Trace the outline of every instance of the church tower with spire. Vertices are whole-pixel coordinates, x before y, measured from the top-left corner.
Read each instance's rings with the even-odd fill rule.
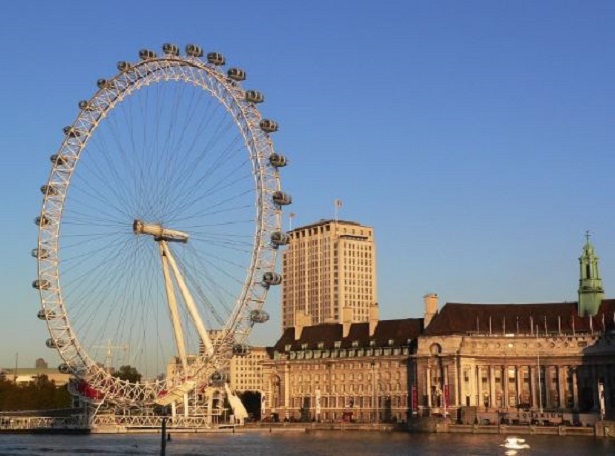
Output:
[[[598,258],[589,239],[590,238],[589,231],[586,234],[586,243],[583,248],[582,256],[579,258],[580,266],[580,279],[578,293],[578,314],[581,316],[593,316],[597,314],[602,301],[604,297],[604,291],[598,267]]]

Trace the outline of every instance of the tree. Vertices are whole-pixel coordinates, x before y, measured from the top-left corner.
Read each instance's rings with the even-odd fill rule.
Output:
[[[261,391],[243,391],[239,396],[248,414],[256,420],[261,420]]]
[[[55,382],[49,380],[47,376],[41,375],[33,381],[26,383],[18,384],[5,380],[0,380],[0,410],[4,411],[19,410],[45,410],[63,408],[67,408],[71,406],[71,397],[66,388],[67,387],[57,387]]]
[[[129,365],[124,365],[119,368],[118,372],[115,373],[114,376],[122,380],[128,381],[132,383],[136,383],[140,381],[142,376],[137,370],[136,368]]]

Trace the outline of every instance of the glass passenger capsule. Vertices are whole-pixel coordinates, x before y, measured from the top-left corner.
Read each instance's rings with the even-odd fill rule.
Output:
[[[280,274],[273,272],[265,272],[263,275],[262,281],[266,286],[275,285],[280,285],[282,282],[282,277]]]
[[[277,191],[273,193],[272,197],[273,203],[280,206],[285,205],[290,205],[292,202],[292,197],[288,194],[281,191]]]
[[[267,119],[263,119],[259,124],[260,128],[264,131],[268,133],[270,133],[274,132],[278,130],[278,125],[275,121]]]
[[[139,52],[139,58],[142,60],[144,60],[156,58],[156,54],[153,50],[145,49],[141,49]]]
[[[178,56],[179,54],[179,48],[177,45],[170,43],[164,43],[162,47],[164,54],[169,55]]]
[[[275,247],[288,245],[290,241],[290,237],[288,234],[277,231],[271,234],[271,244]]]
[[[264,323],[270,319],[269,314],[265,311],[256,309],[251,311],[250,316],[250,320],[254,323]]]
[[[222,384],[226,382],[226,375],[218,371],[215,371],[210,377],[210,384],[214,385],[218,385]]]
[[[81,110],[90,111],[94,110],[89,101],[85,100],[81,100],[80,102],[79,100],[78,106]]]
[[[284,167],[288,165],[288,160],[285,156],[275,153],[274,153],[269,156],[269,162],[272,166],[277,168],[282,167]]]
[[[237,81],[244,81],[246,78],[246,73],[244,70],[237,68],[230,68],[227,72],[228,75],[230,79]]]
[[[46,249],[42,248],[36,248],[31,251],[31,253],[32,257],[40,259],[45,259],[49,258],[49,253]]]
[[[248,355],[251,351],[251,347],[249,345],[245,344],[234,344],[232,349],[233,355],[238,356],[244,356]]]
[[[246,92],[245,97],[246,101],[253,103],[262,103],[264,100],[264,95],[260,92],[253,90],[251,90]]]
[[[41,320],[51,320],[57,318],[56,313],[48,309],[40,309],[37,313],[37,318]]]
[[[128,62],[124,61],[120,61],[117,65],[118,70],[123,72],[127,71],[132,68],[132,65]]]
[[[37,279],[32,282],[32,287],[36,289],[42,290],[46,290],[50,288],[51,284],[49,280],[45,279]]]
[[[51,338],[48,338],[46,342],[46,346],[49,348],[60,348],[65,347],[69,343],[65,340],[61,339],[57,339],[55,340]]]
[[[67,164],[67,160],[64,156],[56,154],[50,156],[50,160],[54,165],[58,166],[62,166]]]
[[[215,65],[220,66],[225,64],[225,58],[221,53],[215,52],[211,52],[207,54],[207,59],[209,63]]]
[[[40,227],[44,227],[50,224],[50,220],[44,215],[40,216],[37,216],[34,220],[35,224]]]
[[[72,371],[71,370],[67,363],[63,363],[58,366],[58,368],[59,372],[63,374],[68,374]]]
[[[81,132],[78,130],[73,126],[67,126],[63,128],[63,130],[64,134],[69,137],[73,138],[81,136]]]
[[[191,57],[202,57],[203,55],[203,51],[201,47],[197,45],[192,44],[188,44],[186,47],[186,54]]]
[[[42,186],[41,185],[40,190],[43,195],[54,196],[58,195],[58,191],[56,187],[52,185],[51,185],[46,184]]]

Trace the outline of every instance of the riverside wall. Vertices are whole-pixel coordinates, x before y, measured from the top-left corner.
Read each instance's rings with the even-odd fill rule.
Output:
[[[250,432],[273,433],[328,431],[405,432],[486,434],[525,435],[580,436],[606,438],[615,438],[615,421],[600,421],[592,426],[567,426],[563,425],[551,426],[496,424],[453,424],[448,420],[441,417],[422,417],[413,419],[406,423],[348,423],[344,422],[324,423],[313,422],[309,423],[270,423],[264,422],[248,423],[243,426],[237,426],[206,428],[189,428],[183,429],[169,428],[167,432],[178,433],[245,433]],[[0,433],[51,433],[70,434],[90,432],[95,433],[161,433],[159,428],[145,428],[105,427],[88,429],[80,426],[70,426],[53,424],[33,417],[26,421],[22,416],[18,420],[5,419],[0,425]]]

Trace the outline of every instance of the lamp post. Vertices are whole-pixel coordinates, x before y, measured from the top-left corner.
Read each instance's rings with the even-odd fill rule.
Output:
[[[166,454],[166,445],[167,437],[166,433],[167,415],[167,408],[168,407],[164,406],[163,411],[161,426],[161,443],[160,456],[165,456]]]
[[[541,377],[540,356],[540,346],[538,342],[537,343],[537,360],[538,382],[538,386],[539,406],[539,410],[541,414],[543,412],[542,395],[542,382]],[[538,332],[536,332],[536,337],[538,341]]]
[[[504,386],[506,390],[505,396],[507,401],[504,407],[508,410],[510,406],[511,401],[510,392],[510,376],[511,372],[508,363],[508,356],[509,350],[513,348],[513,344],[510,342],[506,344],[505,353],[505,382]],[[516,373],[513,369],[514,379],[516,383]],[[517,398],[514,398],[515,402],[517,402]],[[516,394],[516,385],[514,390]]]

